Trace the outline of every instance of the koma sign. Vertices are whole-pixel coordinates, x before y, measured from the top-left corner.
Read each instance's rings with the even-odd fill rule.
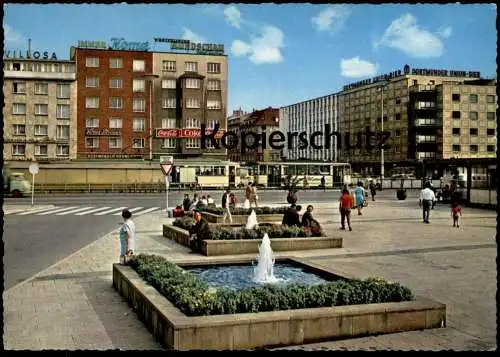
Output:
[[[345,132],[342,139],[342,134],[336,131],[331,131],[330,124],[324,124],[324,131],[317,131],[312,133],[308,136],[308,132],[287,132],[286,134],[280,131],[272,131],[268,138],[264,127],[262,133],[247,132],[241,133],[241,138],[235,132],[227,131],[219,138],[215,137],[219,130],[219,124],[215,125],[213,129],[209,128],[209,132],[206,131],[206,124],[201,124],[201,149],[207,149],[207,139],[215,149],[234,149],[240,146],[241,153],[245,153],[246,149],[267,149],[268,145],[271,149],[281,150],[287,145],[289,150],[293,149],[295,145],[295,140],[297,137],[299,145],[298,149],[303,150],[310,146],[314,149],[318,150],[331,148],[332,144],[332,137],[337,137],[337,149],[346,149],[361,148],[365,147],[368,152],[374,149],[387,149],[391,147],[386,144],[390,137],[390,132],[386,131],[380,132],[373,132],[370,127],[366,127],[365,131],[355,133],[356,143],[351,143],[351,132]],[[324,145],[317,142],[319,137],[325,137]]]

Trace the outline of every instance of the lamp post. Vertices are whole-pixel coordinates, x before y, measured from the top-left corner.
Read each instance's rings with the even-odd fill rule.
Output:
[[[384,90],[387,86],[389,82],[385,80],[383,80],[377,83],[381,91],[381,130],[383,133],[384,129]],[[384,159],[384,149],[382,145],[381,150],[381,181],[382,179],[383,181],[385,172],[384,171],[384,164],[385,166]]]
[[[149,82],[149,87],[150,91],[149,98],[149,161],[152,162],[153,160],[153,134],[152,127],[153,123],[152,118],[152,102],[154,83],[154,79],[159,78],[159,75],[153,74],[147,74],[143,76],[142,77],[142,78]]]

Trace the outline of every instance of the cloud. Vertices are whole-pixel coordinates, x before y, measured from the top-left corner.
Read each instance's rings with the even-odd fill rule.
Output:
[[[4,29],[4,34],[5,44],[18,44],[24,41],[24,39],[22,35],[18,32],[13,29],[10,25],[6,24],[5,23],[3,27]]]
[[[283,42],[284,35],[281,30],[273,26],[265,26],[262,30],[262,36],[252,39],[250,43],[239,40],[232,41],[231,52],[236,56],[241,56],[248,55],[250,60],[255,64],[272,63],[278,63],[283,61],[284,59],[281,53],[281,48],[284,47]]]
[[[316,16],[311,18],[314,27],[319,31],[329,31],[332,33],[334,33],[341,29],[344,25],[351,13],[351,10],[347,6],[343,5],[335,5],[329,7],[322,11]]]
[[[348,59],[342,59],[340,63],[341,71],[341,75],[345,77],[357,78],[366,77],[372,77],[376,75],[378,69],[377,65],[365,60],[362,60],[358,56]]]
[[[402,51],[411,57],[420,58],[431,58],[440,57],[443,53],[443,44],[440,38],[436,35],[422,28],[418,25],[415,17],[408,13],[393,21],[385,31],[384,35],[379,40],[375,40],[373,44],[375,51],[381,45],[391,47]]]
[[[241,14],[237,7],[236,7],[232,5],[226,8],[225,7],[224,14],[227,22],[228,22],[234,27],[240,29],[241,25]]]
[[[439,36],[440,36],[444,39],[445,39],[449,38],[452,34],[452,27],[450,26],[445,26],[447,27],[441,26],[438,30],[437,32]]]
[[[182,39],[192,41],[190,42],[199,43],[205,43],[207,42],[202,36],[197,34],[189,29],[185,27],[184,26],[183,31]]]

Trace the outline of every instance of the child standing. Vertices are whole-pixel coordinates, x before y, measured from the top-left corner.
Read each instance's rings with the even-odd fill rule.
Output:
[[[456,202],[454,202],[451,207],[451,214],[453,218],[453,227],[455,227],[459,228],[459,215],[461,218],[462,214],[462,211],[458,203]]]

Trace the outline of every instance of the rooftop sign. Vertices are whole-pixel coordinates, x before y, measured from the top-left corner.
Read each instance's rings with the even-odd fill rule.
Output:
[[[195,43],[188,40],[180,39],[158,38],[154,38],[154,42],[159,43],[170,43],[170,50],[180,50],[190,52],[194,52],[198,54],[204,54],[211,55],[209,54],[218,55],[224,55],[224,45],[220,44],[209,44]]]
[[[77,47],[81,48],[96,49],[124,50],[137,51],[149,51],[149,42],[129,42],[124,39],[126,38],[111,38],[111,43],[110,47],[106,41],[78,41]]]

